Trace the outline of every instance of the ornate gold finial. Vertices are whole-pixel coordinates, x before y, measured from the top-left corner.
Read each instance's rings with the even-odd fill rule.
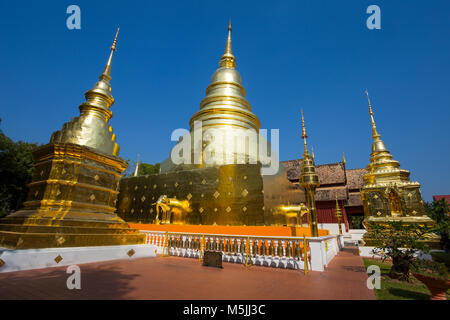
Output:
[[[112,50],[110,51],[116,51],[116,47],[118,35],[120,27],[118,26],[116,34],[112,45],[110,49]]]
[[[306,138],[308,138],[306,131],[304,119],[303,111],[301,108],[302,125],[302,136],[304,143],[304,157],[309,157],[309,153],[308,152]]]
[[[368,101],[369,108],[369,112],[372,128],[372,135],[373,139],[378,139],[380,136],[377,130],[374,119],[370,99],[367,88],[365,91]]]
[[[116,33],[112,46],[110,48],[111,51],[106,65],[104,70],[102,76],[106,75],[110,80],[111,76],[111,67],[113,54],[117,49],[117,40],[120,27],[118,27]]]
[[[224,53],[221,58],[219,64],[220,67],[232,68],[236,68],[235,58],[232,52],[231,34],[232,28],[231,24],[231,20],[230,18],[228,29],[228,37],[227,39],[225,48]]]
[[[345,152],[343,150],[343,163],[346,164]]]
[[[313,161],[315,159],[314,150],[313,146],[312,148],[311,146],[311,154]]]

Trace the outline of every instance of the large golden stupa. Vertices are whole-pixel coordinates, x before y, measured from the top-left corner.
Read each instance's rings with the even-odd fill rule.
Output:
[[[118,214],[127,221],[152,224],[162,222],[181,225],[263,226],[282,226],[288,224],[285,210],[287,205],[298,205],[305,200],[304,192],[287,179],[284,167],[279,163],[269,143],[264,136],[259,135],[261,125],[256,115],[252,112],[250,104],[245,97],[246,93],[239,73],[236,69],[236,59],[232,51],[230,22],[224,53],[206,91],[206,97],[200,102],[200,108],[190,119],[190,129],[174,147],[169,158],[161,164],[161,174],[125,178],[121,181],[118,205]],[[189,161],[181,163],[174,163],[172,154],[186,153],[186,149],[182,150],[183,145],[188,147]],[[167,206],[168,202],[174,205],[171,217],[162,219],[158,208]],[[270,175],[261,174],[264,167],[273,165],[276,160],[277,171]],[[260,152],[261,148],[268,152]]]
[[[0,247],[4,247],[17,249],[90,246],[140,244],[145,243],[145,235],[134,229],[130,229],[127,223],[115,214],[119,183],[123,172],[127,166],[127,162],[118,157],[119,150],[112,128],[108,123],[112,115],[110,108],[114,102],[111,92],[111,63],[116,47],[118,31],[117,31],[106,66],[98,81],[91,90],[86,92],[86,101],[80,105],[80,116],[63,125],[62,129],[52,134],[49,144],[37,148],[33,153],[35,163],[33,179],[29,186],[29,194],[23,208],[0,220]]]
[[[251,110],[251,105],[245,97],[246,93],[240,74],[236,69],[236,59],[232,51],[231,33],[232,29],[230,21],[224,53],[220,58],[219,67],[213,75],[210,83],[206,90],[206,97],[201,101],[199,110],[191,118],[189,124],[191,132],[182,139],[189,139],[192,152],[190,161],[191,165],[184,163],[182,165],[174,164],[170,157],[161,164],[161,173],[171,172],[185,168],[196,168],[221,165],[264,162],[258,155],[258,134],[261,126],[258,118]],[[176,152],[179,147],[180,143],[171,152]],[[270,148],[265,140],[266,146]]]

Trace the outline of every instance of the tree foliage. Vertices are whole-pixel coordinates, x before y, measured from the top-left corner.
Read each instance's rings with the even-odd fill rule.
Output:
[[[383,260],[392,259],[392,266],[389,275],[392,278],[404,281],[409,281],[409,275],[411,266],[415,258],[420,252],[428,252],[429,248],[424,242],[426,235],[433,231],[429,227],[416,224],[405,224],[399,221],[390,220],[384,224],[373,224],[373,239],[375,240],[376,246],[373,252],[381,256]]]
[[[141,163],[139,166],[138,175],[146,175],[155,174],[159,173],[160,169],[160,163],[153,164],[155,165],[145,163]]]
[[[437,201],[435,200],[431,203],[425,203],[425,207],[427,215],[435,221],[436,221],[436,227],[435,225],[436,232],[441,238],[441,244],[444,250],[448,253],[450,252],[450,242],[449,238],[450,228],[449,205],[445,199],[442,199]]]
[[[25,200],[28,192],[27,184],[31,182],[34,162],[32,155],[32,151],[38,146],[36,143],[28,143],[20,141],[15,142],[4,134],[0,128],[0,216],[6,215],[20,208]]]
[[[139,163],[138,176],[154,174],[156,174],[160,172],[160,163],[152,164],[150,164],[142,162],[143,163]],[[136,167],[136,163],[137,162],[128,160],[129,165],[128,166],[124,173],[123,172],[124,177],[129,177],[134,175],[134,172]]]
[[[373,225],[373,237],[377,244],[373,252],[381,255],[383,259],[391,258],[393,264],[389,275],[393,278],[408,281],[410,268],[417,263],[416,269],[420,269],[419,266],[426,263],[422,262],[416,258],[420,251],[428,253],[429,249],[425,243],[429,235],[434,233],[440,237],[441,245],[448,254],[449,250],[449,228],[450,224],[449,213],[449,206],[445,199],[430,203],[425,203],[427,215],[435,221],[435,226],[423,226],[416,224],[405,225],[398,221],[390,221],[384,225]],[[437,264],[428,263],[429,267]]]

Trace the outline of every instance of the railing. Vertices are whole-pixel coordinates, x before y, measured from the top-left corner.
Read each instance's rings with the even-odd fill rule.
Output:
[[[281,268],[300,269],[305,271],[312,270],[322,271],[339,251],[341,246],[338,236],[329,236],[313,238],[309,237],[276,237],[237,235],[180,233],[140,230],[147,234],[146,243],[155,245],[159,254],[202,259],[205,250],[222,251],[223,262],[231,262],[245,264],[246,266],[253,265]]]

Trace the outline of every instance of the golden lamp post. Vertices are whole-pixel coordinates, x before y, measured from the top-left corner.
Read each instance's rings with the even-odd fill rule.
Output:
[[[304,144],[304,149],[302,165],[301,172],[299,179],[299,185],[305,190],[306,203],[309,210],[308,218],[310,223],[311,233],[312,237],[319,237],[318,229],[318,225],[316,209],[315,204],[315,196],[316,188],[320,185],[319,178],[315,170],[314,161],[308,152],[306,140],[307,136],[304,121],[303,110],[301,111],[302,117],[302,136]]]

